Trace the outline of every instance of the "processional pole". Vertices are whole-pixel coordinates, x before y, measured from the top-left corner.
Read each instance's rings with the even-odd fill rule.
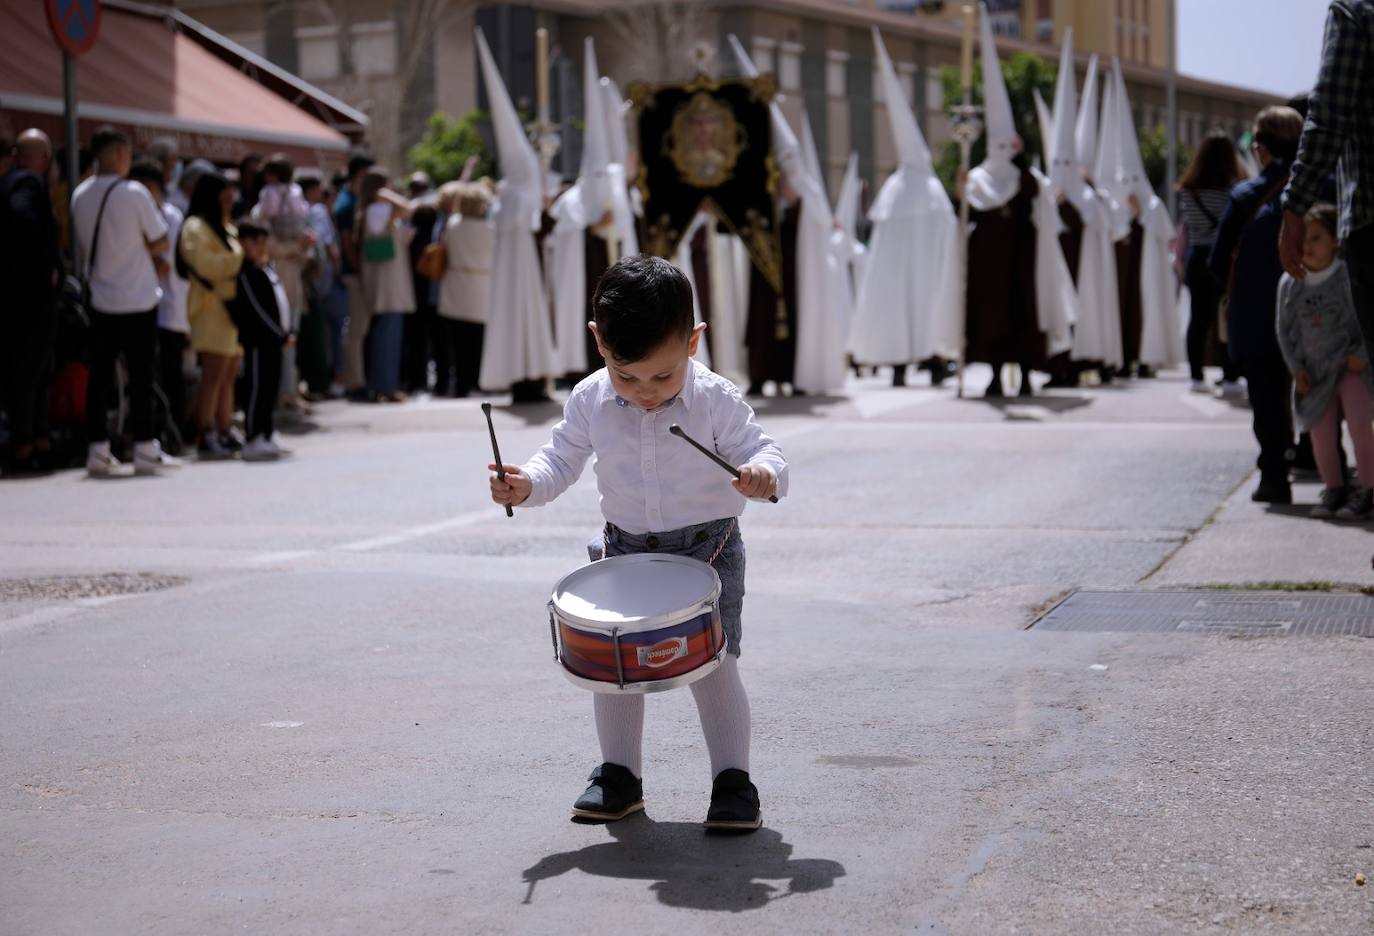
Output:
[[[965,3],[962,7],[964,22],[961,64],[962,103],[952,109],[953,135],[960,148],[960,177],[966,179],[970,167],[972,146],[982,133],[983,126],[978,109],[972,103],[972,58],[976,10],[973,4]],[[961,294],[966,323],[969,239],[970,235],[969,206],[966,188],[960,199],[959,224],[959,245],[961,265],[961,278],[964,288]],[[957,377],[957,397],[964,398],[964,372],[966,339],[961,335]]]

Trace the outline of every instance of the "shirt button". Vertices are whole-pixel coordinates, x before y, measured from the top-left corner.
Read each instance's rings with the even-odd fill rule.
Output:
[[[645,541],[649,549],[657,549],[659,545],[659,539],[655,536],[648,536]]]

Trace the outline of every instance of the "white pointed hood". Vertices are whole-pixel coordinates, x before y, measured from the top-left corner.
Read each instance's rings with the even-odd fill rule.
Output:
[[[520,121],[480,27],[476,32],[477,47],[491,113],[499,167],[503,186],[517,190],[531,201],[530,207],[534,211],[532,226],[537,228],[542,192],[540,163]]]
[[[627,105],[620,89],[612,79],[602,76],[598,82],[602,97],[602,108],[607,134],[608,156],[611,164],[624,166],[628,162],[629,150],[628,131],[625,120]]]
[[[1086,73],[1082,97],[1074,133],[1074,148],[1077,167],[1081,173],[1091,173],[1094,167],[1098,137],[1098,58],[1095,54],[1090,57]]]
[[[1144,207],[1156,196],[1146,174],[1137,133],[1123,76],[1118,62],[1114,61],[1113,77],[1116,88],[1117,108],[1116,113],[1120,138],[1117,169],[1118,183],[1123,194],[1135,194]]]
[[[600,85],[600,77],[592,37],[586,37],[584,45],[584,71],[583,80],[584,114],[583,148],[578,182],[583,208],[585,225],[594,225],[604,213],[612,208],[608,130],[603,108],[604,99]]]
[[[980,4],[980,22],[986,154],[984,161],[968,173],[967,196],[970,204],[975,210],[986,211],[1002,207],[1018,194],[1021,184],[1021,170],[1012,161],[1016,153],[1017,136],[1012,109],[1001,67],[986,5]]]
[[[1056,87],[1050,143],[1047,147],[1049,154],[1049,176],[1054,189],[1064,192],[1070,202],[1080,214],[1086,212],[1092,197],[1078,164],[1076,153],[1076,133],[1079,122],[1077,111],[1077,97],[1072,46],[1072,30],[1066,34],[1062,50]]]
[[[811,126],[808,113],[803,107],[802,116],[802,131],[801,148],[804,167],[808,175],[812,178],[828,206],[829,201],[824,172],[821,166],[816,143]]]
[[[934,171],[930,151],[908,102],[903,88],[878,30],[874,26],[872,33],[886,104],[886,108],[898,159],[898,167],[887,179],[870,208],[869,219],[876,222],[892,217],[910,217],[933,212],[940,213],[953,212],[948,196]]]
[[[845,237],[851,241],[857,241],[857,218],[861,194],[861,184],[859,176],[859,157],[857,152],[851,152],[835,205],[835,215]]]
[[[931,153],[922,135],[894,66],[877,28],[873,27],[872,32],[889,119],[899,163],[903,166],[927,168],[932,165]]]
[[[1046,173],[1052,164],[1053,154],[1053,132],[1054,120],[1052,112],[1044,100],[1038,88],[1034,88],[1032,92],[1037,114],[1037,119],[1041,137],[1042,149],[1041,156]]]
[[[1102,95],[1101,117],[1098,129],[1098,140],[1092,174],[1093,182],[1101,189],[1114,193],[1116,169],[1119,161],[1120,133],[1117,123],[1117,98],[1115,85],[1110,75],[1106,75],[1103,82]]]

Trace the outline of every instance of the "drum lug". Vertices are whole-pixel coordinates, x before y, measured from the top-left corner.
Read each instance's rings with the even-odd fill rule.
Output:
[[[556,663],[561,663],[561,657],[557,633],[555,618],[555,605],[551,599],[547,604],[549,616],[550,633],[553,646],[554,658]]]
[[[617,627],[612,629],[612,634],[616,664],[618,683],[619,687],[623,690],[625,686],[620,634],[620,629]]]

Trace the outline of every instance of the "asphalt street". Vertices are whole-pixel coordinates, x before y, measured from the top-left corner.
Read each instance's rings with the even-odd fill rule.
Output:
[[[792,495],[779,505],[751,504],[742,522],[749,563],[741,670],[754,711],[753,775],[764,803],[765,830],[743,839],[702,835],[711,777],[690,694],[680,689],[649,699],[645,746],[646,814],[609,827],[571,824],[568,809],[598,759],[588,693],[566,682],[551,658],[545,603],[554,582],[580,565],[601,524],[591,472],[555,505],[506,517],[486,495],[487,432],[477,401],[418,401],[391,408],[325,403],[283,463],[190,465],[174,477],[95,482],[75,473],[0,483],[0,930],[5,936],[110,933],[960,933],[1374,932],[1374,889],[1355,884],[1356,873],[1374,874],[1373,641],[1356,637],[1244,639],[1178,634],[1055,633],[1027,626],[1068,590],[1320,580],[1369,585],[1370,534],[1249,504],[1254,455],[1248,410],[1189,393],[1182,373],[1158,380],[995,403],[865,378],[845,398],[765,400],[758,410],[792,463]],[[506,460],[522,461],[545,437],[558,408],[511,409],[497,401],[496,422]]]

